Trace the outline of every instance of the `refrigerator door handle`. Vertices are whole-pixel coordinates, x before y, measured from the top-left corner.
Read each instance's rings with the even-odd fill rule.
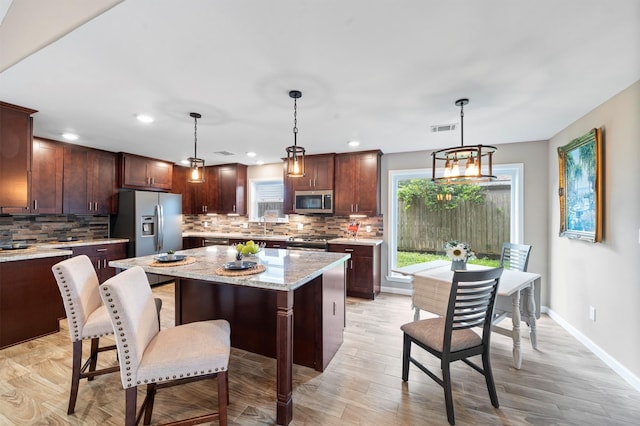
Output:
[[[157,250],[159,251],[163,249],[164,231],[164,214],[163,207],[161,204],[157,205],[158,213],[158,245]]]

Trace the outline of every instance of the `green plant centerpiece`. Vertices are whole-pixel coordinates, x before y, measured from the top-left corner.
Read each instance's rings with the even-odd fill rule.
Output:
[[[167,250],[166,255],[168,260],[169,259],[174,259],[175,255],[175,251],[173,250]]]

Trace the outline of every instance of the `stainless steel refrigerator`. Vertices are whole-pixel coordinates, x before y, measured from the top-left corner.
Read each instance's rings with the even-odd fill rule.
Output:
[[[112,237],[129,239],[127,257],[136,257],[166,252],[168,250],[182,250],[182,195],[168,193],[145,191],[121,190],[119,194],[118,214],[112,218],[111,229]]]

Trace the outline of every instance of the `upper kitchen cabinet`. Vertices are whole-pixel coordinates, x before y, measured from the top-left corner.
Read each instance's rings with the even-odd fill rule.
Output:
[[[301,177],[288,177],[285,172],[285,179],[291,180],[293,190],[330,190],[334,188],[334,154],[322,154],[316,155],[305,156],[305,176]]]
[[[29,212],[29,183],[31,168],[32,140],[32,115],[36,110],[26,108],[6,103],[0,101],[0,213],[22,213]]]
[[[119,169],[118,180],[120,188],[147,190],[170,191],[172,187],[173,164],[168,162],[151,158],[125,153],[119,153],[119,160],[120,165]]]
[[[34,138],[33,142],[31,183],[30,212],[38,214],[62,214],[63,210],[63,166],[64,144],[56,141],[39,138]]]
[[[183,214],[197,214],[216,213],[218,204],[218,168],[215,166],[206,166],[204,171],[205,179],[205,183],[190,183],[188,180],[190,168],[176,165],[173,172],[173,185],[172,192],[182,194],[182,202]]]
[[[247,211],[247,166],[242,164],[235,163],[217,166],[212,167],[217,169],[218,203],[216,212],[222,214],[231,214],[246,215]]]
[[[115,214],[117,210],[116,163],[117,159],[115,154],[110,152],[87,148],[76,145],[65,144],[64,153],[63,194],[63,213],[68,214]]]
[[[370,216],[377,216],[380,212],[380,160],[383,153],[378,150],[349,153],[335,155],[335,216],[346,216],[354,214]]]
[[[287,172],[287,162],[283,162],[284,174],[283,182],[284,184],[284,195],[283,200],[285,213],[290,214],[294,213],[294,197],[295,191],[324,190],[330,190],[334,189],[334,162],[335,154],[321,154],[305,156],[305,176],[301,177],[288,177]]]

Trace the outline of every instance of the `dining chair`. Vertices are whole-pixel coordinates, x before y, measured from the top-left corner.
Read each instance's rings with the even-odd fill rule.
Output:
[[[511,243],[503,243],[500,260],[500,266],[506,269],[515,270],[526,272],[528,267],[529,258],[532,247],[531,245],[527,245]]]
[[[170,423],[174,425],[189,425],[217,420],[223,426],[227,424],[228,387],[227,373],[230,353],[230,324],[225,320],[210,320],[189,323],[158,331],[158,319],[154,312],[152,291],[142,267],[136,266],[119,273],[100,285],[100,293],[116,333],[116,340],[122,385],[125,390],[125,426],[136,425],[144,413],[144,424],[150,424],[156,390],[204,379],[216,379],[218,411]],[[137,387],[146,385],[146,396],[138,413],[137,406]]]
[[[85,255],[79,255],[59,262],[52,267],[52,271],[58,285],[62,298],[68,323],[69,332],[72,343],[72,376],[70,394],[67,414],[71,416],[75,411],[80,379],[91,381],[97,376],[119,371],[119,365],[97,369],[98,353],[117,349],[115,344],[100,347],[100,337],[113,336],[114,330],[105,307],[102,302],[99,291],[99,283],[97,275],[90,258]],[[91,341],[90,352],[86,361],[82,364],[82,355],[83,343],[86,339]],[[159,319],[162,302],[160,298],[154,299],[157,315]]]
[[[450,368],[452,362],[461,360],[475,370],[484,375],[492,405],[498,409],[499,404],[490,361],[490,349],[491,323],[496,295],[503,268],[498,268],[475,271],[454,271],[446,315],[441,317],[419,320],[402,325],[403,337],[402,380],[408,382],[410,363],[415,365],[443,388],[444,392],[447,417],[450,424],[455,424]],[[436,375],[411,355],[411,345],[414,344],[440,359],[442,378]],[[467,358],[481,354],[482,368]],[[480,335],[473,329],[474,327],[480,327]]]

